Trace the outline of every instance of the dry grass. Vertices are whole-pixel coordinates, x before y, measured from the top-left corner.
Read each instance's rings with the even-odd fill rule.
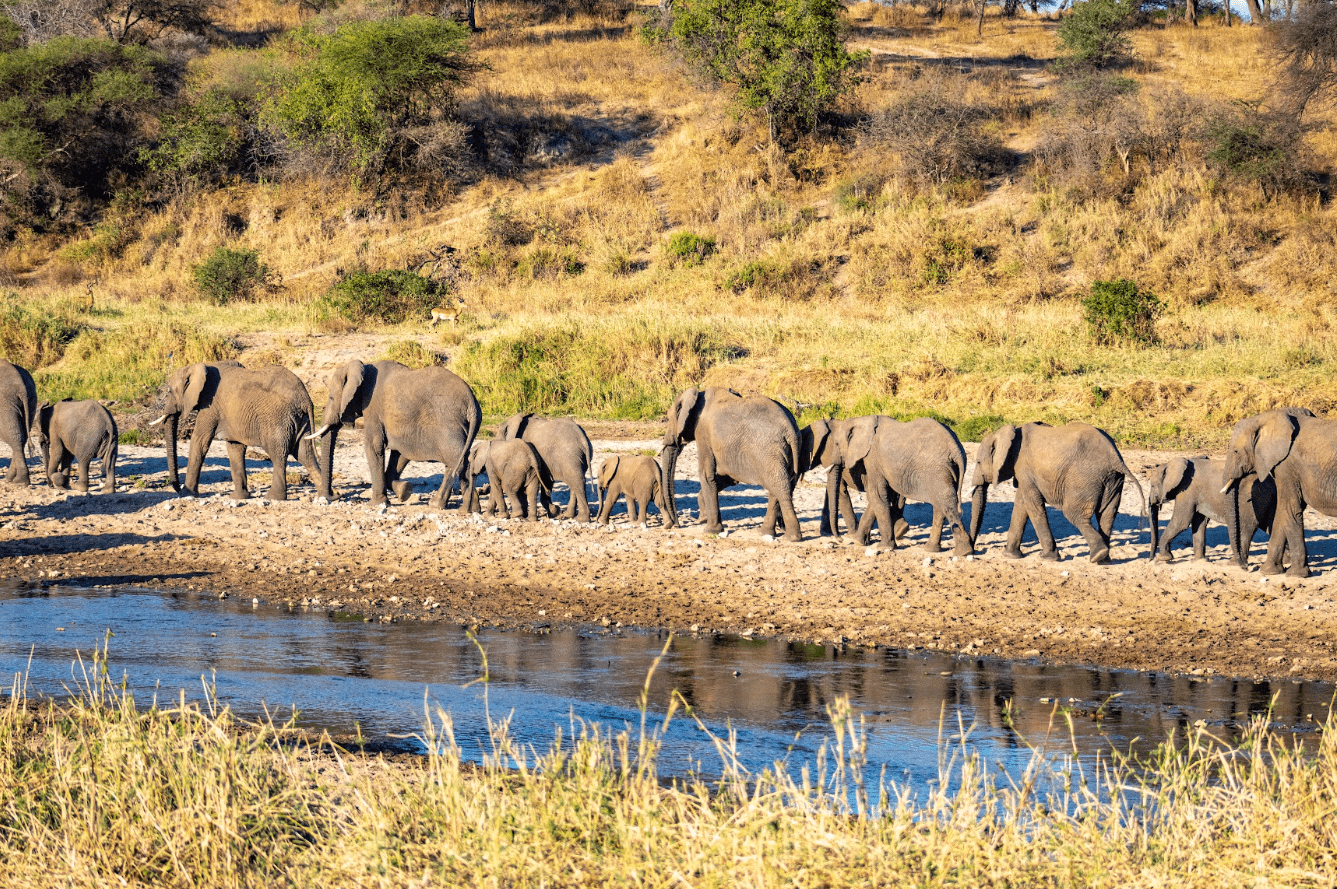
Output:
[[[7,880],[29,886],[167,885],[229,887],[271,883],[294,886],[508,885],[987,886],[1175,885],[1184,887],[1328,885],[1334,873],[1337,733],[1329,723],[1315,749],[1298,750],[1258,720],[1235,741],[1221,740],[1199,724],[1139,762],[1114,752],[1085,769],[1063,756],[1064,743],[1039,744],[1023,774],[1006,779],[960,741],[942,741],[937,789],[918,798],[893,782],[866,774],[862,722],[842,700],[830,708],[832,738],[796,778],[781,768],[750,774],[737,764],[729,738],[716,739],[723,779],[661,778],[655,765],[662,729],[658,718],[631,732],[587,726],[543,752],[516,743],[505,720],[491,722],[491,743],[480,766],[466,764],[446,712],[430,713],[423,736],[430,753],[418,762],[387,763],[274,724],[244,724],[215,704],[163,703],[144,710],[107,680],[104,660],[94,660],[75,699],[64,707],[28,702],[19,687],[0,712],[0,777],[7,789],[0,852]],[[671,702],[663,722],[686,717]]]
[[[1307,194],[1264,202],[1256,189],[1227,182],[1189,156],[1092,191],[1036,180],[1026,160],[1049,125],[1045,104],[1058,88],[1042,61],[1054,56],[1056,23],[1042,17],[989,18],[979,42],[972,21],[950,15],[936,23],[912,5],[852,7],[853,42],[876,50],[855,104],[878,108],[935,77],[949,94],[989,109],[992,136],[1016,154],[1016,166],[990,179],[929,187],[892,175],[898,158],[846,142],[815,139],[787,157],[768,145],[764,128],[731,113],[727,91],[709,89],[635,36],[636,18],[605,8],[535,23],[527,6],[499,4],[484,8],[479,53],[491,67],[461,97],[463,114],[486,125],[504,162],[435,203],[403,190],[362,191],[322,181],[246,184],[181,198],[75,251],[49,239],[19,238],[4,257],[25,301],[59,313],[91,296],[101,313],[86,336],[103,338],[162,310],[224,340],[254,330],[309,331],[316,322],[311,304],[345,268],[413,268],[443,243],[455,247],[454,290],[468,306],[459,326],[434,337],[477,388],[486,410],[516,410],[528,391],[545,410],[656,418],[677,387],[705,381],[760,391],[818,412],[880,411],[945,416],[961,428],[988,418],[1091,421],[1131,443],[1195,446],[1220,445],[1232,421],[1251,411],[1296,400],[1322,412],[1337,404],[1332,298],[1337,274],[1336,211]],[[1152,27],[1136,32],[1141,104],[1154,114],[1169,82],[1202,99],[1258,96],[1268,75],[1257,29]],[[1153,348],[1109,348],[1089,342],[1077,301],[1092,281],[1131,276],[1170,303]],[[283,281],[266,303],[213,309],[194,300],[189,268],[220,245],[255,249]],[[679,230],[715,238],[717,252],[695,267],[670,262],[663,243]],[[1337,140],[1321,128],[1309,142],[1318,164],[1334,166]],[[293,8],[255,1],[236,15],[279,20]],[[527,376],[508,355],[539,343]],[[413,323],[384,331],[388,339],[415,339],[425,331]],[[219,59],[220,70],[245,70],[248,60]],[[75,373],[70,357],[51,372]]]

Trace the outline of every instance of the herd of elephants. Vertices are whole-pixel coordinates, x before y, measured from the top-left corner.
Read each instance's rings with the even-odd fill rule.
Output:
[[[660,463],[648,455],[611,457],[599,467],[596,483],[597,520],[607,523],[613,505],[625,495],[631,520],[644,523],[649,503],[657,504],[669,528],[679,524],[673,486],[680,450],[695,441],[699,464],[698,512],[708,534],[721,532],[719,490],[737,484],[760,486],[768,497],[762,533],[802,539],[792,495],[800,475],[815,467],[829,469],[820,533],[839,535],[842,519],[858,542],[867,544],[876,523],[882,547],[893,548],[906,530],[904,507],[911,500],[933,506],[928,550],[940,551],[944,526],[950,526],[954,554],[971,554],[983,520],[989,486],[1012,481],[1016,494],[1003,554],[1019,559],[1026,524],[1032,524],[1045,559],[1059,559],[1045,508],[1055,506],[1084,536],[1093,562],[1106,562],[1125,479],[1139,490],[1150,525],[1152,557],[1169,560],[1173,538],[1191,528],[1195,558],[1204,558],[1207,520],[1227,525],[1232,557],[1244,568],[1257,530],[1271,535],[1262,574],[1309,575],[1303,520],[1305,506],[1337,515],[1337,420],[1323,420],[1304,408],[1275,408],[1238,422],[1224,457],[1178,457],[1151,469],[1146,495],[1108,434],[1084,423],[1005,425],[982,438],[968,489],[966,452],[950,427],[928,417],[902,422],[882,415],[817,421],[800,429],[788,408],[771,399],[716,387],[682,391],[668,411]],[[198,363],[175,370],[166,381],[163,416],[170,486],[181,493],[195,494],[206,453],[216,437],[226,442],[235,498],[248,498],[245,449],[258,448],[273,462],[272,499],[286,499],[288,457],[297,459],[329,501],[336,440],[343,426],[362,420],[372,505],[384,504],[388,487],[403,501],[412,489],[401,476],[409,461],[440,462],[445,471],[431,504],[443,509],[459,483],[461,512],[482,510],[478,478],[487,473],[487,510],[536,518],[554,512],[550,495],[555,481],[570,488],[564,516],[588,523],[591,515],[586,485],[593,457],[590,439],[574,420],[521,414],[510,418],[490,440],[479,439],[481,408],[469,384],[443,366],[412,369],[393,361],[349,362],[331,372],[323,425],[317,426],[310,393],[296,375],[280,365],[249,369],[236,362]],[[0,359],[0,437],[14,453],[6,477],[12,484],[29,484],[26,450],[30,435],[39,446],[50,485],[67,488],[73,464],[78,464],[76,487],[87,492],[91,461],[102,460],[106,491],[114,490],[118,433],[112,414],[98,401],[39,402],[32,375],[21,367]],[[176,463],[178,423],[196,412],[184,486]],[[860,521],[851,504],[849,487],[866,492],[868,507]],[[1175,506],[1163,535],[1159,529],[1159,506],[1173,499]],[[964,523],[961,497],[970,490],[970,526]]]

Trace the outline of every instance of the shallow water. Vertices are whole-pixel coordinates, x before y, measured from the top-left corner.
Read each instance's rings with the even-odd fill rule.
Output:
[[[204,680],[215,684],[217,697],[243,715],[298,710],[304,726],[420,750],[425,704],[449,711],[464,755],[478,759],[488,750],[487,718],[509,717],[512,736],[544,753],[560,728],[569,738],[573,726],[596,722],[615,731],[640,725],[639,701],[652,665],[668,638],[662,634],[602,630],[535,632],[483,630],[477,640],[486,653],[490,682],[482,685],[483,656],[461,627],[439,623],[375,624],[186,592],[65,587],[28,589],[0,588],[0,677],[25,676],[28,694],[61,695],[81,678],[76,652],[87,662],[109,632],[111,675],[124,678],[140,702],[204,697]],[[648,683],[649,724],[657,725],[675,692],[718,737],[735,731],[739,760],[753,771],[785,758],[791,771],[814,763],[817,748],[832,735],[826,709],[843,694],[866,720],[870,768],[922,791],[938,777],[939,737],[956,741],[965,725],[972,747],[997,767],[1019,775],[1039,743],[1056,755],[1073,752],[1087,763],[1112,749],[1146,750],[1201,719],[1223,737],[1271,705],[1275,727],[1305,740],[1327,715],[1335,686],[1316,682],[1257,682],[1056,666],[884,649],[860,650],[743,638],[677,637]],[[709,735],[688,718],[676,717],[665,734],[660,774],[719,773],[720,760]]]

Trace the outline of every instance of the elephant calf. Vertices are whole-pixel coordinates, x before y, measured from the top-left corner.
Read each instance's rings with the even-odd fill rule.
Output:
[[[648,516],[648,506],[652,501],[663,513],[664,505],[659,465],[655,458],[647,455],[617,456],[605,459],[600,465],[597,476],[601,506],[598,515],[598,524],[608,524],[611,511],[621,497],[626,496],[628,515],[633,523],[645,523]]]
[[[45,401],[38,406],[34,420],[33,434],[41,451],[49,482],[53,487],[68,488],[71,463],[77,462],[79,470],[74,487],[84,493],[89,489],[92,461],[99,458],[102,462],[105,494],[115,492],[115,468],[118,452],[118,431],[113,417],[106,407],[94,400],[74,401],[66,399],[55,404]]]
[[[1276,506],[1276,488],[1274,479],[1261,480],[1251,473],[1239,483],[1240,507],[1238,511],[1238,545],[1231,526],[1230,507],[1235,491],[1226,487],[1226,462],[1224,458],[1193,458],[1177,457],[1167,463],[1152,467],[1149,471],[1148,507],[1150,514],[1153,551],[1157,561],[1171,561],[1173,540],[1185,530],[1191,528],[1194,559],[1204,559],[1207,520],[1225,524],[1231,532],[1231,552],[1240,567],[1246,567],[1254,535],[1259,528],[1270,534]],[[1162,502],[1174,500],[1174,510],[1163,535],[1159,535],[1159,509]]]
[[[469,488],[480,467],[486,469],[490,484],[488,513],[494,515],[501,510],[507,518],[526,516],[531,522],[540,519],[540,500],[543,495],[551,496],[552,480],[544,471],[531,444],[519,439],[501,441],[495,440],[476,445],[471,451],[470,465],[467,471]]]

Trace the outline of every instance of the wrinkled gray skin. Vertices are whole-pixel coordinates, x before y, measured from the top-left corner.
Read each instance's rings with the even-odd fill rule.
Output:
[[[1177,457],[1167,463],[1149,469],[1147,498],[1152,530],[1152,547],[1157,561],[1172,561],[1172,539],[1187,529],[1191,530],[1194,559],[1205,559],[1206,532],[1208,520],[1227,525],[1230,521],[1233,490],[1224,491],[1226,462],[1224,458]],[[1275,510],[1276,490],[1273,480],[1262,480],[1251,474],[1240,481],[1242,497],[1239,512],[1239,538],[1243,543],[1242,552],[1232,539],[1232,555],[1241,567],[1246,567],[1254,535],[1260,529],[1270,533]],[[1174,501],[1174,509],[1163,536],[1159,532],[1159,510],[1163,502]]]
[[[1244,492],[1239,482],[1254,472],[1260,479],[1275,478],[1277,500],[1276,512],[1266,557],[1259,570],[1264,574],[1277,574],[1283,571],[1292,576],[1305,577],[1309,575],[1302,513],[1307,505],[1327,515],[1337,515],[1337,420],[1318,419],[1305,409],[1285,408],[1268,411],[1241,421],[1236,425],[1226,456],[1225,489],[1234,492],[1228,526],[1234,543],[1240,533],[1240,499]],[[1289,569],[1282,568],[1288,550],[1291,563]]]
[[[608,524],[612,509],[621,497],[626,496],[628,516],[633,523],[646,523],[648,516],[648,506],[653,502],[663,513],[665,509],[662,491],[661,468],[653,457],[645,455],[607,457],[600,465],[598,472],[599,499],[601,506],[598,516],[598,524]]]
[[[72,462],[78,464],[79,469],[75,489],[85,493],[89,488],[92,460],[101,459],[104,481],[103,493],[114,493],[116,478],[115,468],[118,454],[118,431],[113,417],[106,407],[94,400],[78,401],[64,400],[55,404],[43,401],[38,407],[32,433],[40,449],[49,485],[63,489],[69,487],[69,474]]]
[[[11,449],[11,461],[5,477],[8,482],[27,486],[30,482],[29,470],[25,459],[27,442],[38,404],[35,386],[31,375],[26,369],[0,359],[0,441],[4,441]]]
[[[581,426],[570,418],[545,418],[530,414],[515,414],[497,430],[496,440],[522,439],[533,446],[545,470],[553,481],[565,484],[569,490],[568,504],[562,515],[566,519],[575,518],[581,522],[589,522],[591,517],[586,480],[591,471],[593,453],[591,441]],[[548,492],[545,496],[545,508],[550,497]]]
[[[507,518],[526,516],[531,522],[540,520],[540,501],[542,493],[551,490],[551,481],[542,468],[536,451],[529,443],[519,439],[490,441],[481,453],[490,482],[489,513],[495,515],[499,506]]]
[[[674,492],[674,478],[677,460],[683,446],[692,441],[697,442],[700,486],[699,514],[705,522],[707,534],[723,531],[717,492],[735,484],[763,486],[768,495],[768,506],[761,532],[773,536],[779,516],[783,518],[786,539],[796,541],[803,539],[793,504],[793,491],[803,465],[799,430],[788,409],[773,400],[758,396],[743,397],[727,388],[711,387],[703,392],[691,387],[679,395],[670,409],[663,444],[662,485],[669,528],[678,524]]]
[[[199,477],[208,448],[216,436],[226,442],[235,500],[249,497],[245,467],[246,447],[258,448],[266,454],[273,466],[273,482],[267,496],[280,501],[287,498],[286,459],[294,456],[317,484],[319,496],[329,497],[329,473],[321,471],[314,449],[306,437],[314,425],[314,408],[305,386],[291,371],[276,365],[251,370],[231,361],[215,363],[199,363],[177,369],[167,380],[164,415],[153,423],[166,422],[169,481],[174,489],[193,496],[197,493]],[[182,488],[178,474],[177,443],[179,419],[193,411],[198,411],[191,441],[185,484]]]
[[[856,477],[862,474],[870,502],[854,536],[861,545],[868,545],[874,520],[882,529],[880,547],[894,550],[897,536],[905,527],[903,512],[906,501],[926,502],[934,508],[927,550],[939,553],[944,520],[952,527],[954,553],[961,556],[973,552],[973,539],[962,521],[960,493],[966,470],[966,455],[956,435],[944,424],[926,417],[904,423],[885,416],[870,416],[847,421],[834,434],[844,463]],[[842,478],[832,470],[832,476],[838,484]]]
[[[1070,423],[1059,428],[1033,422],[1021,427],[1007,425],[984,437],[976,454],[976,469],[973,480],[971,539],[977,539],[983,518],[989,485],[1013,479],[1016,490],[1004,556],[1022,558],[1021,543],[1027,522],[1033,524],[1045,559],[1057,561],[1060,557],[1047,519],[1046,505],[1056,505],[1087,541],[1092,562],[1109,562],[1111,533],[1121,498],[1125,478],[1133,483],[1146,506],[1140,483],[1127,467],[1112,439],[1103,431],[1083,423]]]
[[[363,437],[371,482],[370,501],[373,505],[386,502],[386,490],[389,486],[403,502],[413,492],[410,484],[399,477],[410,461],[439,462],[444,468],[442,484],[430,500],[432,507],[444,509],[455,485],[464,475],[467,458],[481,423],[481,411],[470,385],[449,370],[435,366],[414,370],[392,360],[367,364],[354,360],[335,369],[327,379],[329,395],[324,414],[325,423],[315,437],[329,435],[325,447],[325,470],[330,471],[337,435],[344,425],[363,418]],[[468,482],[462,486],[461,513],[469,512]]]
[[[855,475],[845,463],[840,443],[843,439],[843,430],[853,419],[838,420],[818,420],[800,430],[801,472],[821,466],[828,469],[827,493],[821,513],[819,532],[820,536],[840,536],[840,523],[842,519],[852,532],[857,526],[859,520],[854,510],[849,490],[852,485],[856,491],[864,492],[863,475]]]

